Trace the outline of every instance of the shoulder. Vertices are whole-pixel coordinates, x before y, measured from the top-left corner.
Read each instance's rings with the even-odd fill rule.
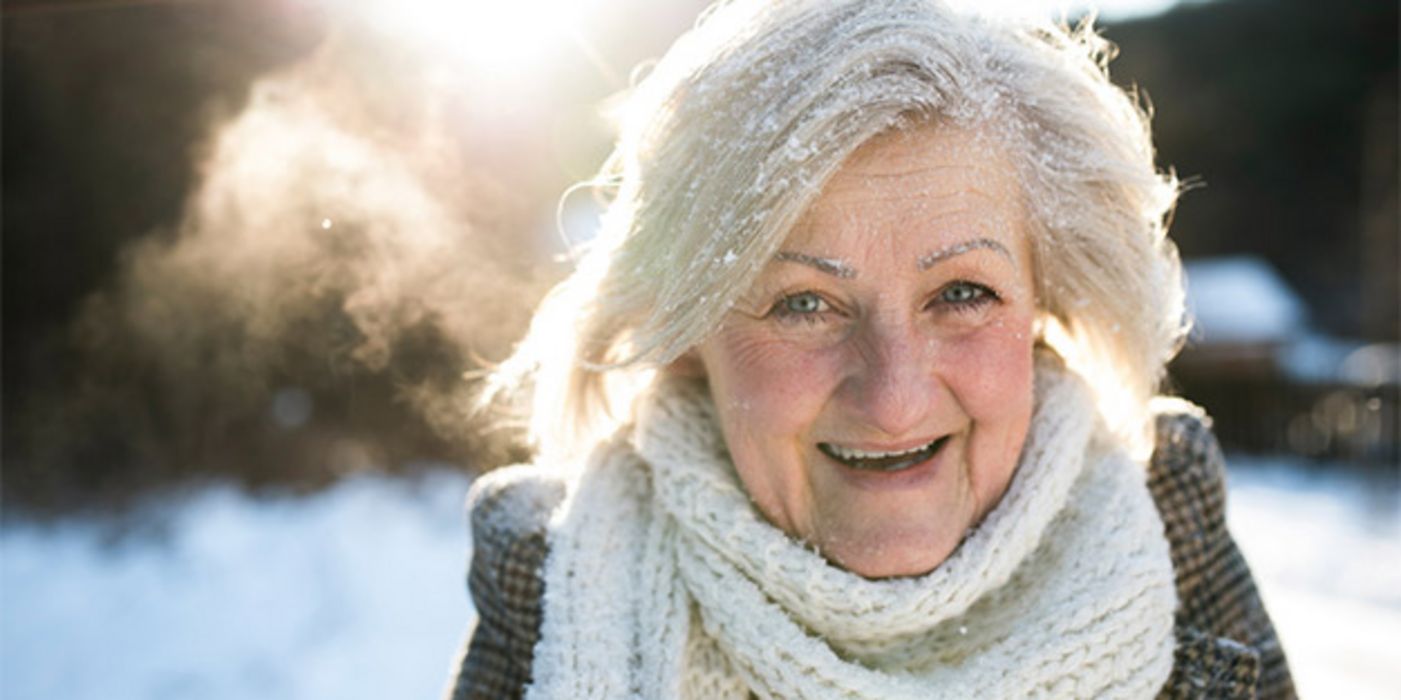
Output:
[[[1225,468],[1219,445],[1211,429],[1211,420],[1201,408],[1181,399],[1160,399],[1154,402],[1155,422],[1155,445],[1149,465],[1149,487],[1167,525],[1169,538],[1176,534],[1175,528],[1187,527],[1196,529],[1224,520],[1225,486]]]
[[[493,470],[477,478],[468,493],[466,505],[474,540],[497,541],[501,539],[515,539],[535,533],[543,533],[551,515],[563,498],[565,491],[564,480],[553,471],[539,465],[516,465]]]
[[[1155,447],[1148,465],[1148,483],[1150,492],[1159,510],[1170,546],[1180,603],[1186,607],[1210,592],[1203,587],[1219,573],[1222,565],[1223,545],[1230,541],[1225,520],[1226,483],[1224,461],[1218,444],[1211,430],[1211,421],[1201,409],[1184,401],[1157,402]]]
[[[469,574],[474,591],[496,593],[492,597],[508,611],[537,606],[540,586],[540,573],[547,551],[546,531],[552,514],[564,497],[565,487],[563,479],[548,469],[533,465],[519,465],[497,469],[479,477],[468,492],[467,507],[473,544],[472,564]]]
[[[1148,486],[1161,516],[1170,548],[1179,603],[1176,615],[1176,660],[1174,672],[1163,692],[1164,697],[1197,697],[1203,694],[1214,697],[1292,698],[1292,682],[1275,631],[1263,607],[1248,566],[1227,529],[1225,506],[1227,497],[1225,463],[1209,417],[1201,408],[1177,398],[1155,401],[1155,447],[1148,466]]]
[[[548,469],[535,466],[513,466],[496,470],[478,477],[469,492],[467,502],[473,546],[467,584],[477,616],[451,695],[454,700],[469,698],[518,698],[529,680],[533,648],[539,636],[543,585],[541,573],[548,550],[546,535],[550,517],[565,495],[564,481]]]

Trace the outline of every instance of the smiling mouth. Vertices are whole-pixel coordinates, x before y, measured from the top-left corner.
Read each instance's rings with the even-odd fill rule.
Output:
[[[865,451],[842,447],[831,443],[818,443],[818,449],[832,459],[850,468],[867,471],[890,472],[902,471],[925,461],[938,452],[950,438],[946,435],[926,445],[910,450],[894,453]]]

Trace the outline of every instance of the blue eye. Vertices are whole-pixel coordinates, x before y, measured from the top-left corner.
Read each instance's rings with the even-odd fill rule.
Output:
[[[959,281],[950,284],[940,292],[939,297],[941,302],[955,306],[968,306],[992,300],[996,297],[991,290],[984,286],[969,282]]]
[[[801,292],[786,296],[779,300],[773,309],[773,313],[780,318],[812,318],[818,314],[828,311],[830,307],[820,295],[812,292]]]

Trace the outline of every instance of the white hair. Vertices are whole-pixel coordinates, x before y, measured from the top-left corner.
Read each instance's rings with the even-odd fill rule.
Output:
[[[705,339],[778,248],[829,177],[864,142],[885,131],[933,121],[991,134],[1014,162],[1028,206],[1044,341],[1091,381],[1112,424],[1126,435],[1148,436],[1148,404],[1185,332],[1180,264],[1164,230],[1178,191],[1176,179],[1155,169],[1147,115],[1132,95],[1110,83],[1105,67],[1112,49],[1086,22],[1074,29],[1046,22],[986,18],[956,13],[935,0],[737,0],[713,5],[634,89],[623,112],[619,141],[604,173],[617,188],[596,239],[583,252],[576,270],[544,299],[521,346],[489,381],[488,394],[514,396],[527,416],[533,442],[547,454],[577,454],[630,418],[632,401],[653,372]]]

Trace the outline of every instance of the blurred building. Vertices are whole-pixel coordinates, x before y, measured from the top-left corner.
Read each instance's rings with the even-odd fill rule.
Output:
[[[1401,386],[1401,344],[1340,338],[1317,330],[1303,301],[1268,262],[1252,255],[1190,260],[1186,265],[1189,308],[1196,322],[1188,344],[1171,369],[1173,385],[1181,394],[1200,403],[1214,416],[1218,435],[1226,447],[1255,452],[1284,452],[1384,466],[1398,463],[1398,390]]]

